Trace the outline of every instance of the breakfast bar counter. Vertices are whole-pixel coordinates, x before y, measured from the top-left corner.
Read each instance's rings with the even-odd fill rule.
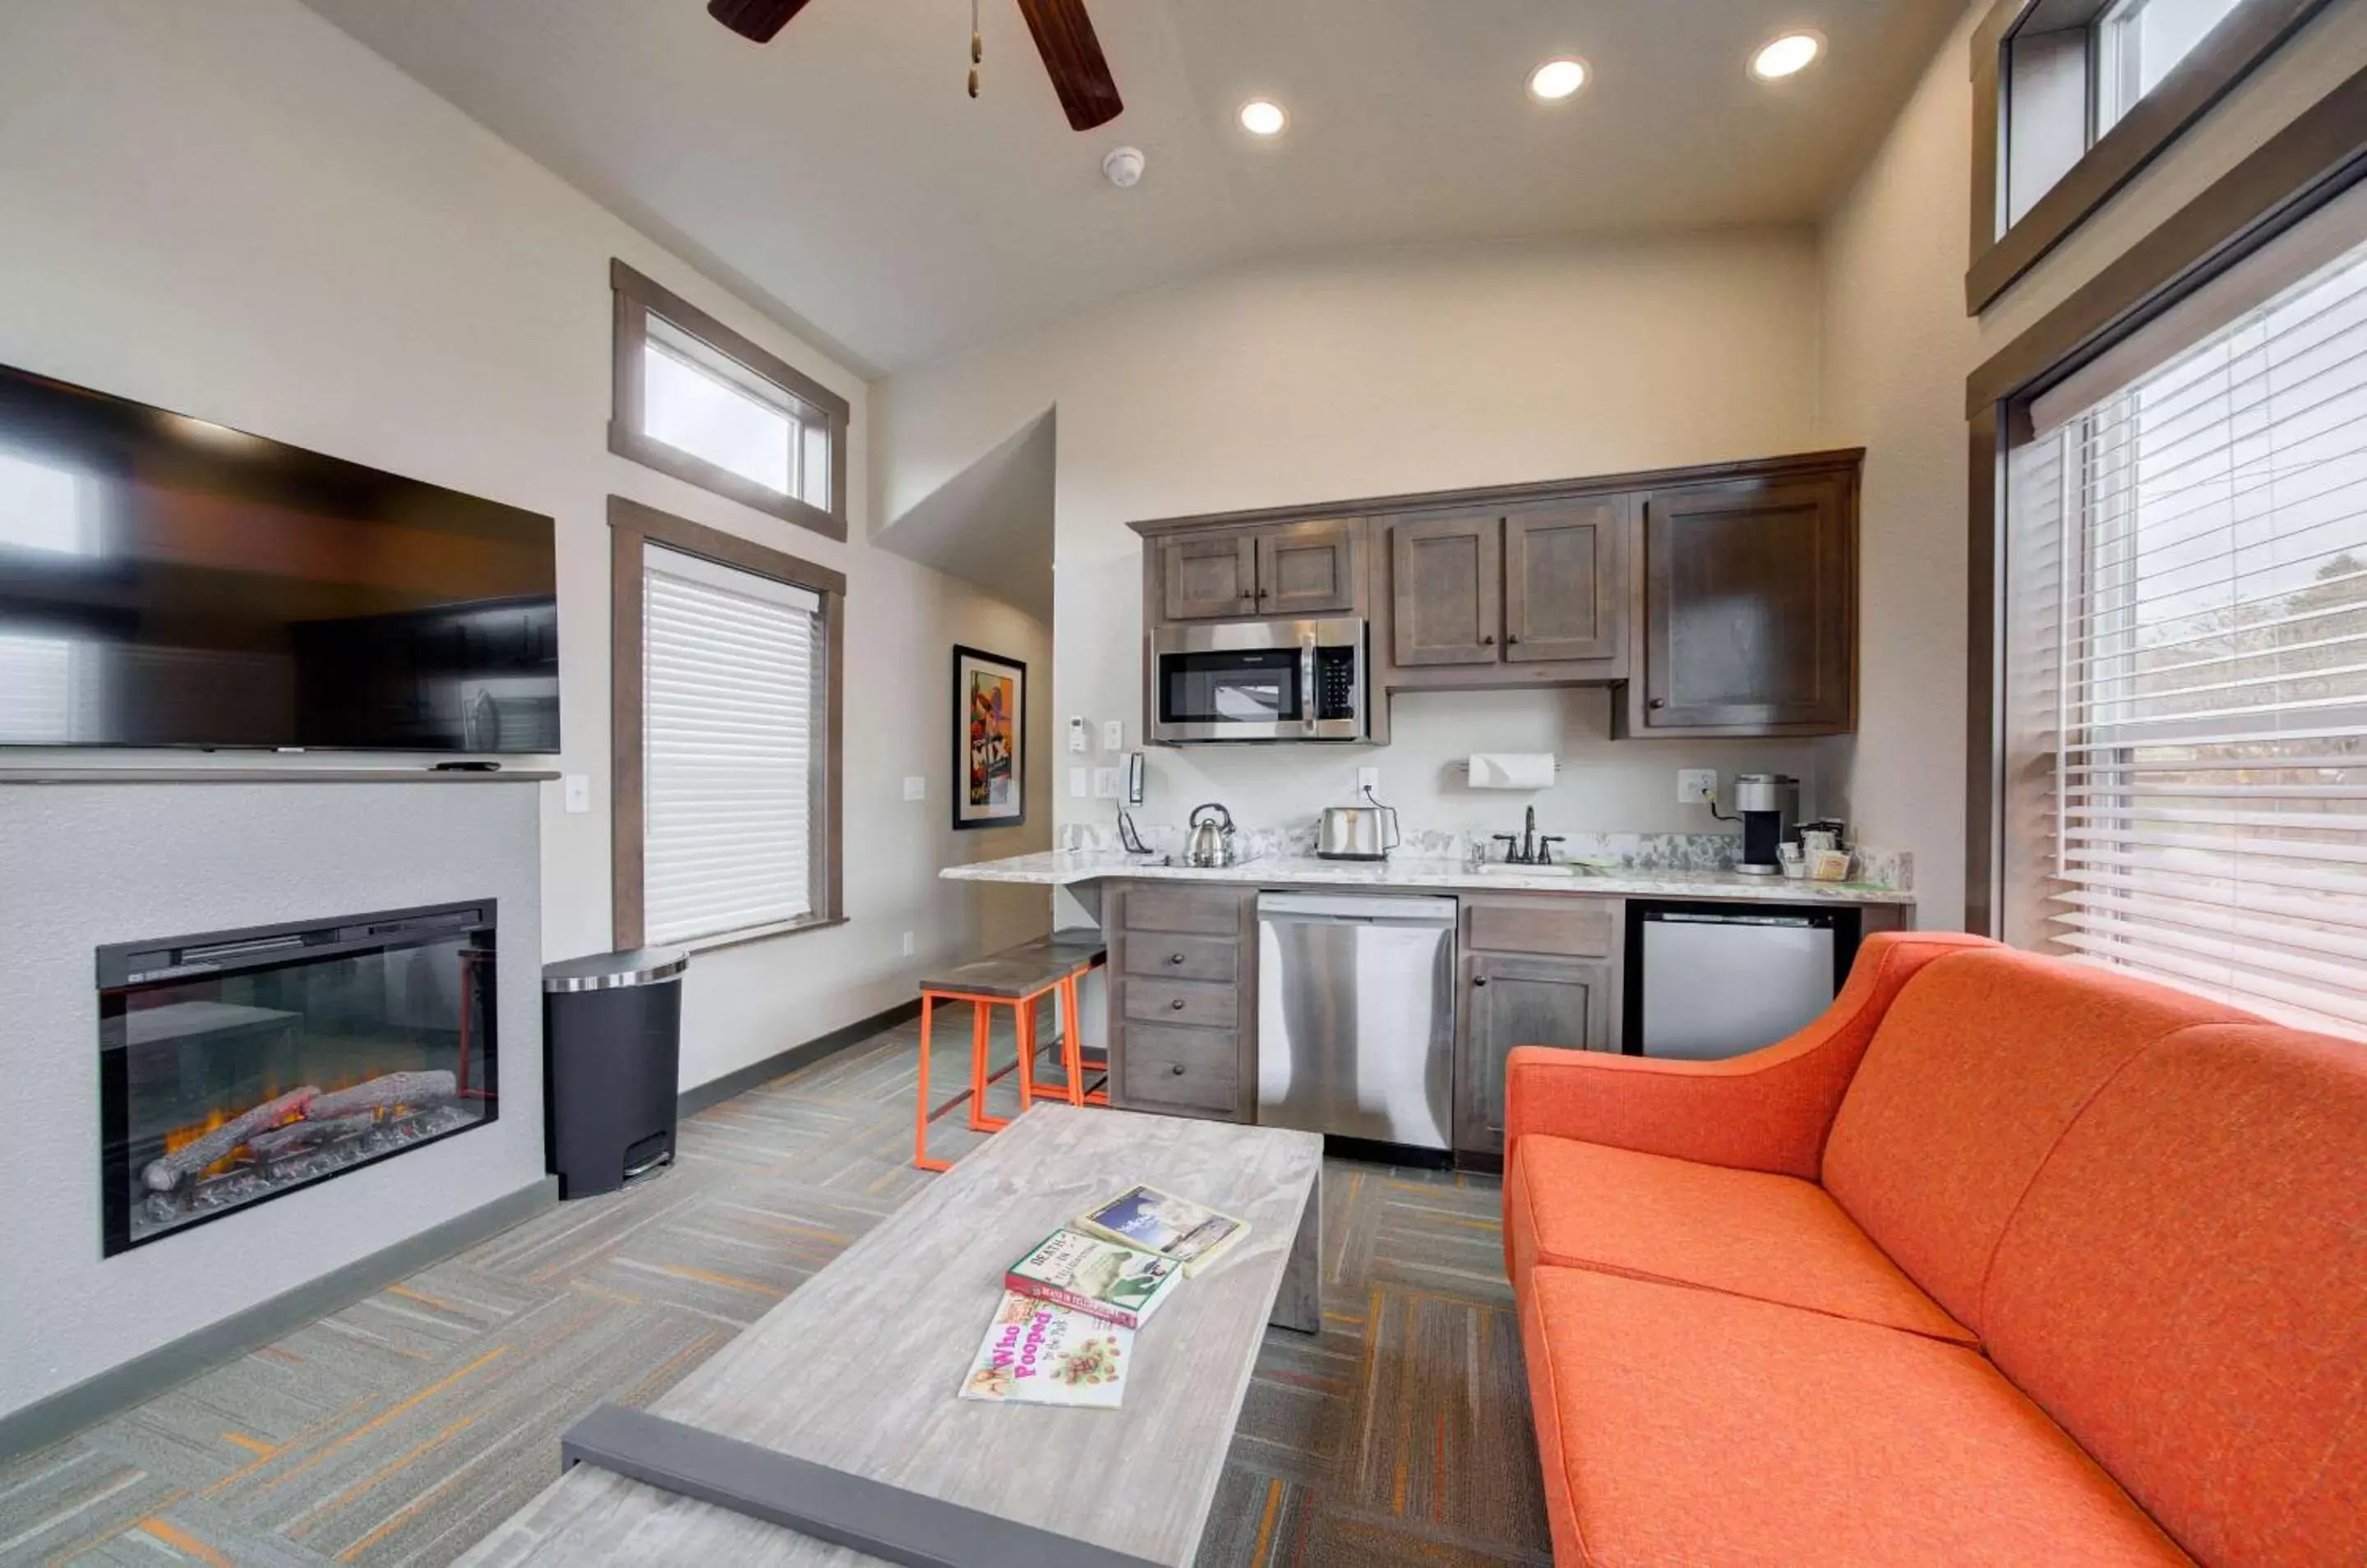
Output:
[[[939,874],[946,880],[1071,887],[1108,880],[1211,883],[1245,886],[1298,886],[1389,891],[1556,893],[1601,897],[1679,898],[1772,903],[1913,907],[1914,893],[1870,883],[1824,882],[1713,871],[1493,866],[1483,871],[1463,859],[1398,857],[1383,862],[1342,861],[1291,854],[1254,858],[1229,867],[1197,868],[1173,863],[1172,857],[1104,851],[1052,851],[951,867]]]

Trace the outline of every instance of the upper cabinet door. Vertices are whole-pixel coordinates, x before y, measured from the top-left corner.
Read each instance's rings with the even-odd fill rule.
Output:
[[[1393,656],[1397,666],[1496,663],[1501,655],[1501,519],[1496,515],[1399,522],[1391,529]]]
[[[1257,555],[1253,536],[1245,534],[1170,538],[1161,543],[1165,616],[1171,620],[1251,616],[1259,614],[1256,597]]]
[[[1614,497],[1546,511],[1512,514],[1503,524],[1505,659],[1517,663],[1616,659],[1622,653],[1626,622],[1621,502]]]
[[[1646,573],[1643,700],[1635,717],[1641,730],[1773,729],[1790,733],[1843,732],[1853,724],[1854,569],[1851,479],[1838,475],[1772,484],[1750,482],[1652,494],[1646,499]]]
[[[1352,612],[1356,606],[1356,528],[1344,523],[1306,523],[1255,536],[1258,615],[1296,615]]]

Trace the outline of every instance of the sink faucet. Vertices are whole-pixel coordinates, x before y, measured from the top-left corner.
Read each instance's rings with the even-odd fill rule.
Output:
[[[1566,840],[1566,835],[1537,835],[1535,807],[1526,808],[1523,832],[1519,835],[1502,833],[1492,835],[1493,840],[1506,844],[1506,863],[1526,865],[1540,865],[1552,863],[1550,845]]]

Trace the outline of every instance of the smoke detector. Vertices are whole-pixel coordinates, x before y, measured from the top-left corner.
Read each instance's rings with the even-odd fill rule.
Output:
[[[1120,188],[1130,188],[1139,183],[1145,172],[1146,161],[1144,153],[1136,147],[1127,145],[1115,148],[1106,154],[1102,164],[1104,174],[1113,185]]]

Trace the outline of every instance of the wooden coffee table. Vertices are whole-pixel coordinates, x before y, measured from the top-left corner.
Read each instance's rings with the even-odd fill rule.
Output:
[[[648,1408],[672,1423],[1158,1564],[1193,1562],[1267,1323],[1312,1332],[1319,1326],[1320,1137],[1306,1133],[1045,1104],[979,1147]],[[1121,1410],[1105,1411],[962,1401],[955,1395],[1000,1299],[1002,1269],[1051,1229],[1138,1181],[1161,1187],[1247,1219],[1251,1234],[1184,1285],[1138,1333]],[[588,1461],[570,1471],[462,1560],[469,1566],[730,1563],[755,1568],[839,1568],[877,1559],[724,1506],[631,1480]]]

